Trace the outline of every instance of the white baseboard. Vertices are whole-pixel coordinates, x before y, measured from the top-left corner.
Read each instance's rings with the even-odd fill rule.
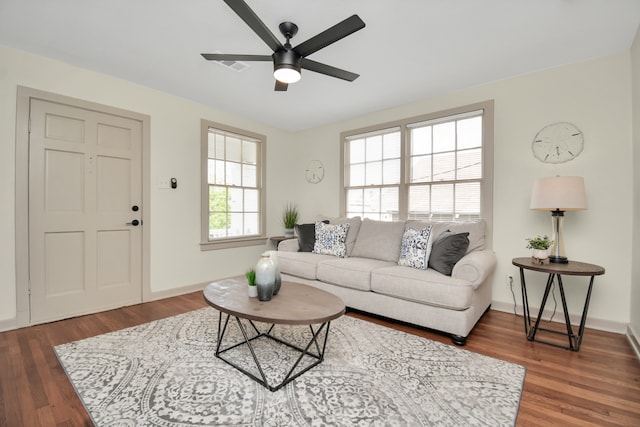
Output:
[[[200,283],[161,291],[152,291],[148,297],[142,302],[147,302],[159,300],[182,295],[198,291],[202,291],[210,282],[204,282]]]
[[[640,359],[640,338],[631,324],[629,324],[627,328],[626,335],[629,342],[631,346],[634,350],[638,359]]]
[[[586,327],[599,330],[616,333],[623,334],[627,333],[628,329],[628,324],[609,320],[594,318],[587,316]],[[500,311],[514,313],[514,307],[513,303],[508,303],[496,301],[493,301],[491,308]],[[564,323],[564,317],[561,306],[555,313],[553,317],[553,322]],[[573,325],[579,325],[580,323],[581,315],[571,314],[570,312],[570,320]],[[553,313],[552,309],[543,311],[543,319],[549,320]],[[530,314],[534,317],[538,315],[539,307],[530,307]],[[515,305],[516,315],[523,316],[523,310],[521,305]]]

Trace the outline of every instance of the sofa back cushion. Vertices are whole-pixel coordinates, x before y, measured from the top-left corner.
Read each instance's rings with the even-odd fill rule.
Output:
[[[424,228],[429,225],[433,225],[432,234],[432,239],[437,240],[440,234],[448,230],[454,233],[458,233],[469,232],[469,245],[466,253],[472,252],[478,250],[485,249],[486,221],[482,219],[481,220],[466,222],[446,222],[424,221],[413,220],[407,221],[407,225],[417,229]]]
[[[397,262],[399,258],[402,237],[405,229],[405,221],[378,221],[365,218],[362,222],[351,256]]]

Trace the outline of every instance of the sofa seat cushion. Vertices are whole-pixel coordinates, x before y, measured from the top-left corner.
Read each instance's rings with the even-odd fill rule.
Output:
[[[317,280],[317,267],[319,263],[323,261],[336,259],[336,256],[317,254],[310,252],[300,252],[278,251],[277,253],[279,270],[284,273],[303,278],[313,280]],[[297,241],[293,239],[290,241],[297,243]]]
[[[403,299],[440,307],[456,310],[463,310],[471,307],[474,286],[467,281],[446,276],[432,269],[422,270],[401,266],[393,266],[375,269],[371,275],[371,289],[375,292]]]
[[[353,257],[341,259],[336,259],[334,256],[332,259],[323,261],[318,264],[317,273],[317,279],[324,282],[336,285],[364,291],[371,291],[371,271],[378,268],[395,265],[395,263],[373,259]]]

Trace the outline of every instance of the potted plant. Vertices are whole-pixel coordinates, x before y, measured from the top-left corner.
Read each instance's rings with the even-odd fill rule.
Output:
[[[298,212],[296,207],[291,204],[287,204],[283,212],[283,224],[285,229],[284,234],[285,237],[293,237],[294,233],[294,228],[297,222],[298,218]]]
[[[533,250],[532,257],[538,259],[542,260],[548,258],[548,250],[554,242],[546,236],[538,236],[534,238],[528,238],[526,239],[528,243],[526,248]]]
[[[247,279],[248,285],[248,293],[249,297],[257,297],[256,275],[256,270],[252,268],[246,272],[245,275]]]

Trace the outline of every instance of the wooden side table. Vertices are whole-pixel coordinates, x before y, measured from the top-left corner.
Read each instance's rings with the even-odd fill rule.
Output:
[[[595,276],[604,274],[606,269],[597,265],[573,261],[566,264],[551,263],[547,264],[534,264],[531,257],[513,258],[512,264],[519,267],[523,304],[524,326],[527,340],[540,342],[575,351],[579,350],[582,340]],[[583,276],[590,276],[590,280],[579,327],[578,333],[574,334],[567,307],[562,279],[562,275]],[[556,278],[561,297],[566,327],[566,333],[540,327],[540,322],[549,294]],[[539,312],[534,325],[532,326],[525,280],[524,270],[530,270],[549,274]],[[567,336],[569,345],[565,346],[557,343],[536,339],[536,334],[539,330]]]
[[[269,238],[270,240],[271,241],[275,243],[276,249],[277,249],[279,244],[281,241],[291,239],[296,238],[295,236],[293,237],[277,236],[273,236]]]

